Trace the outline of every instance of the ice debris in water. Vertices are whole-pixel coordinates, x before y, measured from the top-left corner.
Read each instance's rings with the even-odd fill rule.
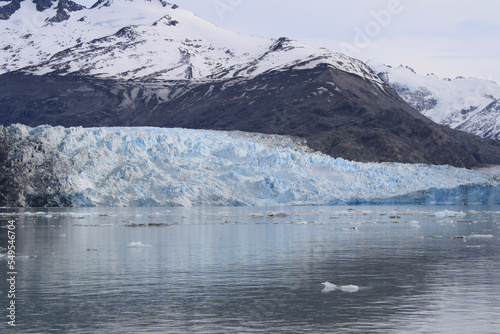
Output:
[[[326,281],[327,282],[320,283],[325,286],[322,290],[322,293],[328,293],[332,291],[338,290],[351,293],[359,291],[359,286],[350,284],[350,285],[337,286],[337,285],[331,283]]]
[[[270,211],[268,212],[267,213],[267,217],[270,218],[283,218],[288,216],[288,214],[284,212],[278,212]]]
[[[154,246],[147,244],[142,244],[142,242],[140,241],[138,242],[133,242],[129,243],[127,247],[130,248],[149,248]]]
[[[469,238],[478,239],[480,239],[485,238],[483,239],[493,238],[493,235],[489,234],[477,234],[473,235],[470,235]]]
[[[355,292],[359,291],[359,287],[357,285],[353,285],[351,284],[349,285],[341,286],[340,289],[341,290],[345,292]]]
[[[466,215],[464,212],[459,212],[444,210],[445,211],[436,212],[435,215],[437,218],[441,218],[458,217],[462,217]]]
[[[324,283],[320,283],[325,286],[324,287],[322,291],[323,293],[327,293],[331,291],[333,291],[337,289],[337,285],[333,284],[329,282],[322,282]]]

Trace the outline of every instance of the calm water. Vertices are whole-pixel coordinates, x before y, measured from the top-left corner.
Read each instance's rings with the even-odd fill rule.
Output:
[[[6,256],[0,258],[1,333],[357,333],[500,333],[500,207],[377,207],[215,208],[155,208],[113,209],[107,208],[16,211],[0,210],[0,222],[4,227],[9,219],[16,219],[17,274],[16,281],[16,328],[7,327],[8,289]],[[339,286],[352,284],[360,287],[358,292],[324,291],[321,283],[327,281]],[[1,228],[1,247],[6,247],[7,228]]]

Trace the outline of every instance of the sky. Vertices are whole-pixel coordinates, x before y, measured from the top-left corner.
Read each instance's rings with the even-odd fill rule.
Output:
[[[402,64],[411,67],[419,74],[433,73],[439,77],[454,78],[458,76],[476,77],[500,82],[500,1],[496,0],[310,0],[306,1],[290,0],[167,0],[195,13],[197,16],[224,28],[241,33],[271,38],[288,37],[312,45],[338,51],[365,61],[382,63],[394,66]]]

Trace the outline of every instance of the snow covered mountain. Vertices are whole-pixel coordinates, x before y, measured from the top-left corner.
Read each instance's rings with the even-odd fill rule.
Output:
[[[482,110],[475,112],[465,121],[455,128],[461,130],[471,133],[487,138],[500,139],[500,99],[499,99],[492,102]]]
[[[222,29],[199,18],[190,12],[160,0],[101,0],[89,9],[65,0],[40,12],[36,3],[27,1],[6,20],[0,21],[0,49],[3,50],[0,67],[4,73],[28,66],[22,73],[41,75],[50,73],[90,75],[95,77],[124,79],[151,78],[166,80],[193,79],[215,79],[255,76],[267,71],[284,67],[300,68],[313,67],[319,63],[327,63],[332,67],[382,83],[380,79],[361,62],[341,54],[307,46],[301,43],[284,38],[276,40],[244,35]],[[35,19],[27,21],[27,16]]]
[[[88,9],[68,0],[12,0],[0,8],[0,121],[4,125],[19,123],[32,126],[45,124],[68,126],[152,126],[241,131],[294,136],[305,139],[309,147],[332,156],[359,161],[446,164],[464,168],[487,164],[500,164],[500,143],[485,140],[435,124],[409,106],[365,64],[358,60],[323,49],[314,48],[286,38],[272,39],[241,35],[217,27],[174,5],[161,0],[101,0]]]
[[[454,79],[441,79],[431,74],[425,76],[417,74],[413,69],[404,66],[394,67],[377,64],[370,64],[374,71],[388,84],[408,103],[423,114],[438,123],[487,138],[500,139],[500,86],[494,82],[481,79],[458,77]]]
[[[148,128],[70,128],[43,126],[32,128],[21,125],[0,127],[0,147],[4,148],[0,165],[0,205],[20,206],[168,206],[235,205],[313,205],[375,203],[446,204],[500,204],[500,188],[498,180],[493,177],[499,171],[490,171],[490,176],[474,171],[443,166],[411,165],[392,163],[356,163],[314,152],[299,142],[289,137],[220,131]]]

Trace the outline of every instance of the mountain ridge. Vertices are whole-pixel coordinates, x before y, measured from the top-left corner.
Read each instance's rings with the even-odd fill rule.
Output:
[[[405,66],[394,67],[380,64],[370,64],[373,70],[408,103],[417,110],[431,119],[438,123],[483,137],[493,139],[500,139],[500,120],[497,116],[500,112],[500,87],[496,82],[477,78],[458,77],[454,79],[441,79],[431,74],[425,76],[417,74],[413,69]]]

